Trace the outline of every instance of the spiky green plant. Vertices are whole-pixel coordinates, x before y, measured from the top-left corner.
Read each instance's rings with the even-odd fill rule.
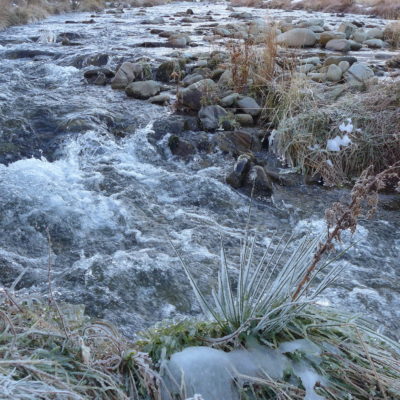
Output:
[[[225,249],[221,242],[220,266],[217,287],[212,290],[212,301],[206,298],[197,284],[189,267],[179,255],[181,263],[205,315],[212,318],[222,326],[226,326],[232,331],[249,329],[253,332],[261,331],[276,332],[281,330],[309,304],[313,303],[318,295],[333,281],[340,271],[340,266],[333,267],[324,276],[320,283],[311,287],[316,280],[316,276],[326,269],[332,260],[324,262],[314,270],[299,294],[295,296],[296,291],[306,274],[320,241],[320,237],[306,236],[295,246],[292,236],[286,241],[283,236],[274,248],[272,239],[258,261],[255,256],[256,236],[251,236],[246,233],[241,249],[239,266],[237,271],[237,283],[235,288],[233,283],[235,279],[229,271]]]

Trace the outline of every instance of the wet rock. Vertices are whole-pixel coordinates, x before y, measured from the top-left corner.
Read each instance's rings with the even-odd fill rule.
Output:
[[[96,55],[86,56],[79,56],[74,59],[71,65],[79,69],[88,66],[98,66],[98,67],[107,65],[109,58],[108,54],[94,54]]]
[[[172,80],[177,80],[181,73],[181,68],[179,62],[175,61],[166,61],[161,64],[157,69],[156,74],[156,79],[163,82],[169,82]]]
[[[333,39],[326,43],[326,44],[325,48],[328,50],[335,51],[346,52],[350,51],[351,47],[350,43],[348,40],[344,39]]]
[[[149,97],[149,102],[155,104],[162,105],[166,105],[170,103],[170,96],[166,94],[159,94],[161,95],[154,96],[150,98]]]
[[[227,116],[227,111],[219,105],[213,105],[209,106],[205,106],[201,107],[200,112],[199,110],[198,116],[201,122],[203,129],[207,131],[213,131],[219,128],[222,122],[223,118]]]
[[[314,46],[317,40],[317,36],[312,30],[305,28],[296,28],[289,31],[283,33],[277,36],[276,40],[278,44],[282,46],[293,47],[310,47]]]
[[[7,59],[17,59],[28,58],[47,57],[52,57],[56,55],[54,52],[37,50],[9,50],[11,51],[6,51],[3,56]]]
[[[365,83],[366,81],[374,76],[374,73],[371,68],[370,68],[364,64],[360,63],[354,63],[349,69],[346,73],[346,77],[349,82],[356,83]]]
[[[259,115],[261,111],[261,107],[259,105],[253,98],[240,96],[236,101],[235,103],[237,107],[241,109],[244,113],[249,114],[253,117],[255,117]]]
[[[144,64],[138,63],[124,62],[119,68],[116,73],[114,78],[111,82],[111,87],[114,89],[124,89],[131,83],[137,79],[143,78],[144,72]]]
[[[258,165],[252,167],[247,177],[247,184],[252,188],[254,184],[254,193],[253,191],[254,196],[271,196],[273,192],[273,184],[271,178],[267,174],[263,167]]]
[[[174,135],[169,138],[168,145],[173,155],[175,155],[183,158],[187,158],[194,154],[196,151],[195,146],[187,141],[182,139],[177,136]]]
[[[240,188],[244,186],[245,180],[250,169],[251,163],[251,157],[246,154],[242,154],[237,160],[233,168],[233,170],[226,178],[226,182],[231,186],[236,189]]]
[[[149,135],[152,141],[152,142],[157,141],[167,134],[173,134],[178,135],[186,131],[196,131],[199,129],[198,125],[198,121],[197,117],[177,115],[171,115],[155,121],[153,124],[153,133]]]
[[[369,39],[364,42],[365,46],[366,44],[369,48],[378,49],[383,48],[384,46],[384,42],[380,39]]]
[[[319,40],[319,41],[324,48],[325,46],[329,41],[337,39],[344,39],[346,38],[344,33],[340,32],[323,32],[325,33],[321,33]]]
[[[111,79],[114,77],[115,73],[112,71],[106,68],[101,68],[97,69],[91,69],[84,72],[84,76],[90,84],[99,84],[99,82],[104,80],[104,85],[108,83],[110,83]]]
[[[236,12],[229,15],[231,18],[242,19],[246,20],[254,18],[253,17],[253,15],[251,13],[247,12]]]
[[[125,89],[126,94],[130,97],[141,99],[148,99],[158,94],[161,90],[160,83],[152,80],[142,81],[134,82],[128,85]]]
[[[192,9],[187,9],[185,13],[188,15],[194,15],[194,13]]]
[[[235,119],[238,124],[243,127],[249,127],[254,125],[254,121],[253,117],[249,114],[235,114]]]
[[[261,143],[258,137],[242,130],[238,130],[230,132],[224,132],[217,135],[216,141],[218,146],[222,151],[230,154],[236,157],[243,153],[247,153],[250,151],[257,152],[261,150]]]
[[[327,80],[332,82],[336,82],[340,81],[342,77],[342,73],[343,73],[341,68],[335,64],[331,64],[328,68],[326,75]]]
[[[179,91],[178,96],[179,99],[183,105],[188,107],[193,110],[200,110],[203,101],[214,96],[217,89],[215,82],[210,79],[203,79]]]

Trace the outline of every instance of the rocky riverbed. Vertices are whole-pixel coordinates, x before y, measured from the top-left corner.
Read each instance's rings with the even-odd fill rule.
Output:
[[[345,87],[352,91],[362,91],[367,79],[396,79],[400,70],[395,51],[385,39],[384,32],[388,22],[363,16],[231,8],[225,3],[173,3],[149,8],[112,8],[96,14],[83,13],[52,17],[40,23],[12,28],[0,33],[0,137],[1,282],[8,286],[24,270],[19,286],[33,293],[46,291],[49,231],[53,256],[52,266],[54,285],[60,299],[85,304],[89,313],[116,323],[129,336],[161,319],[199,312],[187,281],[166,238],[171,239],[193,267],[203,287],[209,287],[214,280],[218,258],[218,239],[221,232],[234,261],[237,256],[239,239],[247,220],[250,192],[255,181],[255,201],[251,217],[251,228],[260,233],[259,244],[264,246],[273,233],[293,230],[297,238],[309,232],[324,233],[324,208],[347,195],[346,189],[326,189],[317,178],[314,185],[305,185],[303,178],[278,160],[269,150],[272,127],[265,123],[263,104],[259,96],[232,84],[231,49],[227,41],[248,41],[254,49],[263,48],[263,41],[270,31],[282,47],[280,57],[297,61],[290,69],[296,77],[308,81],[322,91]],[[400,217],[398,211],[398,196],[386,195],[375,221],[362,221],[355,236],[356,245],[343,257],[344,273],[322,301],[369,315],[399,338],[399,279],[398,261]]]

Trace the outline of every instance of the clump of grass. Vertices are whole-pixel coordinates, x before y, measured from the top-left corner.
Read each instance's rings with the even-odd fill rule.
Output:
[[[384,37],[387,42],[392,46],[395,48],[399,48],[400,46],[400,21],[396,21],[389,24],[385,27],[384,33]]]
[[[274,151],[292,167],[298,168],[305,175],[321,174],[326,184],[334,185],[349,184],[369,165],[373,165],[376,173],[380,172],[397,161],[400,157],[400,138],[398,134],[400,127],[400,118],[398,97],[400,88],[399,82],[392,82],[371,84],[364,93],[349,93],[330,104],[329,100],[314,93],[311,88],[307,89],[308,83],[302,87],[296,101],[291,104],[288,99],[289,108],[283,105],[287,96],[287,92],[280,90],[272,94],[273,103],[279,103],[276,107],[275,130],[272,137]],[[327,150],[327,140],[344,134],[338,129],[342,123],[350,119],[354,127],[352,131],[348,134],[352,143],[336,152]]]

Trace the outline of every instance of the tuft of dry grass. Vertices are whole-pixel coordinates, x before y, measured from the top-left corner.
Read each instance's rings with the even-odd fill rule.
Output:
[[[395,48],[399,48],[400,46],[400,21],[396,21],[389,24],[385,27],[384,33],[384,37],[387,42],[392,46]]]

